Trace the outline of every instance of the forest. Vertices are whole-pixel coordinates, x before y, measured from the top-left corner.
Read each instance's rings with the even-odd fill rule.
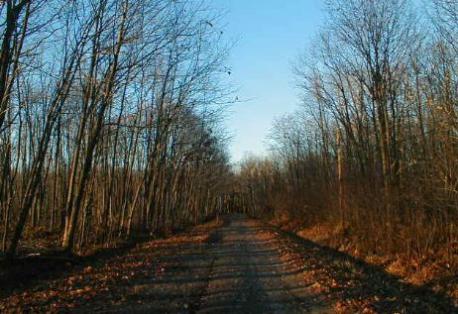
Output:
[[[411,1],[407,0],[325,0],[325,22],[314,37],[312,46],[295,60],[291,75],[295,80],[301,105],[273,122],[268,139],[270,153],[266,156],[250,156],[234,165],[228,150],[231,141],[225,120],[231,107],[240,105],[235,89],[226,80],[232,74],[227,60],[231,47],[224,33],[222,13],[211,8],[208,1],[178,0],[0,0],[0,268],[17,259],[38,256],[65,256],[65,260],[148,239],[169,238],[202,224],[215,223],[230,233],[248,234],[253,222],[238,217],[219,219],[229,213],[242,213],[255,220],[385,269],[413,284],[424,285],[458,302],[458,85],[458,0]],[[208,236],[209,246],[225,238],[225,231]],[[8,302],[0,292],[0,309]],[[373,311],[385,313],[385,303]],[[206,301],[195,301],[201,309]],[[241,236],[235,242],[249,239]],[[217,257],[209,265],[217,265]]]
[[[212,28],[212,20],[218,17],[203,6],[188,2],[157,0],[133,1],[124,0],[54,1],[3,1],[0,5],[2,35],[0,95],[0,157],[1,165],[0,200],[1,250],[12,257],[20,248],[21,239],[26,244],[29,237],[52,238],[52,245],[75,253],[87,246],[106,245],[139,232],[166,233],[183,224],[200,222],[213,214],[221,206],[219,195],[230,172],[225,146],[225,136],[219,127],[222,112],[227,104],[227,92],[220,83],[226,51],[219,32]]]
[[[273,124],[270,134],[272,156],[267,158],[249,157],[240,165],[238,190],[245,195],[245,209],[258,216],[273,215],[310,227],[319,226],[331,226],[328,236],[334,238],[335,244],[351,246],[353,250],[368,253],[392,254],[403,253],[417,257],[434,255],[457,268],[458,222],[458,53],[458,1],[436,0],[430,8],[429,14],[421,15],[410,1],[396,0],[371,1],[328,1],[326,25],[317,36],[313,49],[301,55],[293,67],[303,103],[297,111],[278,118]]]

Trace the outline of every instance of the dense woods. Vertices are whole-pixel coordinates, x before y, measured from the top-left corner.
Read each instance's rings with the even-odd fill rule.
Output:
[[[252,313],[456,313],[458,301],[458,0],[324,0],[310,4],[308,0],[283,1],[137,0],[0,0],[0,313],[30,312],[147,313],[247,312]],[[236,164],[229,156],[230,129],[249,126],[247,137],[257,137],[251,127],[262,128],[265,106],[282,95],[281,76],[283,54],[298,35],[282,31],[311,15],[295,15],[298,8],[312,11],[323,5],[324,22],[307,49],[294,61],[293,69],[300,104],[295,111],[275,119],[268,136],[269,153],[263,157],[249,156]],[[218,7],[228,5],[235,13],[231,22],[251,40],[246,56],[228,59],[230,44],[222,28],[225,12]],[[237,79],[257,80],[250,88],[263,88],[256,102],[244,101],[241,106],[255,105],[258,115],[249,117],[246,110],[228,125],[226,119],[231,107],[246,95],[235,96]]]
[[[0,89],[0,249],[10,257],[27,246],[27,240],[53,240],[37,244],[77,252],[89,246],[110,244],[138,233],[163,234],[191,223],[195,224],[211,216],[223,206],[220,196],[224,190],[229,172],[224,133],[220,127],[221,118],[227,103],[228,90],[219,79],[227,72],[223,64],[226,52],[217,24],[219,16],[199,2],[159,0],[87,0],[81,1],[7,0],[0,3],[1,24]]]
[[[296,63],[295,70],[303,102],[298,111],[277,120],[271,130],[272,157],[266,159],[248,158],[240,167],[239,191],[244,193],[247,204],[246,209],[259,216],[269,214],[286,215],[292,220],[300,220],[307,226],[325,224],[334,226],[332,237],[359,252],[382,254],[406,253],[411,256],[435,256],[457,267],[456,248],[458,241],[458,58],[457,42],[458,34],[458,1],[448,0],[428,2],[426,8],[415,8],[412,2],[404,0],[383,0],[377,1],[355,0],[327,0],[327,19],[311,50]]]

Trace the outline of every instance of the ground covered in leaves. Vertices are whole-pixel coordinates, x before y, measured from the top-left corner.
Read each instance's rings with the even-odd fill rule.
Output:
[[[411,285],[388,273],[382,268],[370,265],[360,260],[254,220],[238,215],[232,215],[221,221],[200,226],[186,233],[166,239],[149,241],[113,254],[75,262],[62,260],[49,265],[55,269],[44,269],[28,277],[20,277],[15,281],[9,276],[7,284],[2,283],[0,294],[0,312],[55,312],[184,313],[221,313],[230,312],[255,313],[456,313],[458,309],[450,297],[425,287]]]
[[[357,243],[359,239],[355,239],[350,234],[343,232],[341,227],[332,223],[324,224],[319,224],[309,227],[303,227],[307,224],[298,219],[293,219],[285,215],[281,215],[267,222],[290,234],[294,234],[303,239],[320,245],[324,247],[328,247],[383,270],[386,273],[401,279],[404,283],[419,287],[427,288],[439,294],[443,294],[454,300],[455,304],[458,300],[458,247],[445,247],[438,251],[429,251],[425,254],[414,254],[407,252],[403,252],[395,254],[385,254],[373,252],[368,252]]]

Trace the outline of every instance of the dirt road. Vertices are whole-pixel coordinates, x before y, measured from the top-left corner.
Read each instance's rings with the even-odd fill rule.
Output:
[[[218,242],[209,252],[213,259],[210,273],[208,286],[204,293],[199,309],[202,313],[230,312],[245,313],[304,313],[313,310],[317,312],[323,312],[326,307],[317,305],[317,300],[312,297],[304,280],[301,266],[294,264],[294,259],[282,259],[282,250],[274,234],[266,231],[256,222],[239,216],[231,219],[229,225],[223,227],[217,232]]]
[[[213,223],[198,227],[187,233],[164,240],[156,240],[145,243],[127,252],[123,252],[109,258],[99,258],[90,262],[74,265],[65,270],[22,282],[18,280],[17,286],[10,291],[3,291],[0,297],[0,312],[15,312],[30,311],[34,312],[121,313],[336,313],[455,313],[457,308],[453,304],[452,300],[425,287],[413,287],[386,273],[381,269],[366,264],[349,256],[281,232],[260,222],[238,215],[225,218],[223,223]]]
[[[277,239],[277,235],[269,231],[258,222],[239,215],[228,216],[223,226],[211,232],[207,243],[198,245],[192,244],[177,246],[178,251],[173,250],[160,257],[160,274],[147,284],[137,282],[127,294],[140,293],[144,303],[116,309],[123,312],[216,313],[311,313],[324,313],[333,312],[311,295],[309,288],[304,280],[301,265],[295,265],[296,259],[286,259]]]

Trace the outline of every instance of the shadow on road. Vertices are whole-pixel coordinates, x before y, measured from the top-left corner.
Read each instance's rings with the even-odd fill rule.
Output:
[[[402,282],[396,277],[386,273],[381,267],[369,265],[363,261],[274,228],[239,216],[227,218],[219,229],[163,240],[152,241],[135,248],[109,255],[85,264],[94,266],[89,271],[84,267],[76,268],[69,272],[56,272],[50,277],[25,286],[11,294],[1,296],[0,309],[54,311],[129,313],[235,313],[333,313],[342,303],[347,312],[358,312],[364,309],[379,313],[458,313],[450,298],[427,287],[417,287]]]
[[[272,227],[272,231],[276,232],[285,239],[289,247],[293,247],[296,253],[300,254],[304,261],[304,267],[306,272],[318,273],[324,269],[327,273],[321,277],[324,282],[331,277],[335,282],[331,284],[327,293],[330,298],[339,301],[344,301],[351,309],[352,304],[366,304],[370,308],[378,313],[458,313],[458,309],[451,298],[446,294],[433,291],[429,286],[415,286],[401,281],[399,277],[389,274],[381,267],[368,264],[362,260],[328,247],[309,241],[291,233],[282,231]]]

